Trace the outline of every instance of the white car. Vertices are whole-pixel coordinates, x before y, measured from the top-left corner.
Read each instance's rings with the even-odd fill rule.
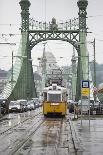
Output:
[[[24,110],[24,108],[22,104],[19,103],[21,102],[15,101],[10,101],[9,106],[9,112],[23,112]]]
[[[27,100],[23,99],[19,99],[21,100],[17,100],[17,101],[21,106],[23,109],[23,111],[27,111]]]
[[[35,105],[33,100],[29,100],[27,103],[27,106],[28,110],[34,110],[35,109]]]

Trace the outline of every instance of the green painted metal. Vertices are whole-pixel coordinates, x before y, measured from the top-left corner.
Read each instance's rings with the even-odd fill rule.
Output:
[[[36,44],[38,44],[40,42],[48,40],[60,40],[68,42],[73,45],[77,50],[78,48],[78,47],[76,43],[77,42],[79,42],[79,30],[64,30],[66,31],[62,30],[54,30],[56,31],[48,30],[29,30],[29,45],[31,50]]]
[[[22,9],[21,14],[21,18],[22,22],[21,29],[22,33],[24,31],[28,31],[29,29],[29,17],[30,13],[29,12],[29,8],[31,4],[29,0],[21,0],[19,3],[21,7],[21,11]]]
[[[34,81],[33,72],[32,66],[31,55],[28,45],[28,39],[29,21],[29,12],[30,2],[27,0],[21,0],[20,3],[21,8],[22,10],[21,15],[22,19],[21,34],[21,39],[20,46],[18,50],[16,61],[14,65],[13,67],[12,65],[12,71],[7,84],[2,94],[5,98],[8,98],[8,100],[26,99],[33,98],[31,97],[36,97],[36,93]]]
[[[19,49],[18,52],[15,64],[13,66],[13,76],[10,76],[12,75],[12,71],[11,73],[9,77],[8,82],[3,92],[2,91],[2,96],[3,94],[4,98],[8,98],[8,100],[26,99],[33,98],[31,97],[36,97],[35,84],[34,86],[33,75],[32,64],[31,64],[32,62],[28,60],[27,53],[27,43],[28,33],[26,32],[22,32],[22,36]]]
[[[19,3],[21,7],[21,18],[22,22],[21,29],[21,41],[20,46],[18,52],[19,58],[17,58],[16,62],[13,67],[13,76],[12,80],[10,76],[6,87],[3,92],[3,95],[10,100],[18,99],[23,98],[28,99],[32,97],[36,97],[36,93],[35,86],[33,79],[33,73],[31,57],[31,51],[34,46],[40,42],[48,40],[60,40],[65,41],[73,45],[77,51],[78,53],[78,59],[77,78],[77,99],[80,94],[80,89],[81,69],[82,67],[83,76],[84,80],[86,78],[87,70],[87,62],[86,43],[85,45],[86,39],[86,8],[88,4],[88,0],[80,0],[77,2],[79,9],[79,28],[75,29],[75,26],[72,30],[72,26],[71,19],[69,23],[67,21],[65,24],[65,29],[60,29],[57,23],[56,24],[56,20],[52,19],[52,21],[48,26],[45,22],[43,26],[44,28],[43,30],[41,25],[41,29],[34,29],[30,30],[29,28],[30,24],[29,19],[29,8],[31,4],[30,4],[29,0],[21,0]],[[84,44],[80,44],[80,46],[77,45],[78,42],[84,42]],[[75,25],[76,19],[75,20],[74,25]],[[39,22],[39,26],[40,28],[40,24]],[[85,65],[82,64],[85,63]],[[32,27],[33,29],[33,24]]]
[[[77,4],[79,8],[79,43],[78,47],[79,45],[78,58],[79,56],[78,60],[78,64],[77,77],[78,77],[77,82],[77,91],[76,100],[79,100],[81,96],[81,80],[86,80],[90,77],[88,77],[89,69],[88,71],[89,67],[89,60],[86,44],[86,35],[87,31],[86,24],[86,18],[87,14],[86,9],[87,9],[88,1],[86,0],[78,0]]]

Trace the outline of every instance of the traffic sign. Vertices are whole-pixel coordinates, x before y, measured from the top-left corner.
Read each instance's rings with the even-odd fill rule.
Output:
[[[82,80],[82,85],[81,92],[82,96],[89,96],[90,92],[90,84],[88,80]]]
[[[89,96],[90,90],[89,88],[82,88],[81,91],[82,96]]]
[[[90,86],[89,81],[87,80],[82,80],[82,88],[89,88]]]

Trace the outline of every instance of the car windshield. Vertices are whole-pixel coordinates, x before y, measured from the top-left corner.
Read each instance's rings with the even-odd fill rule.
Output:
[[[19,103],[15,101],[11,101],[9,105],[12,105],[10,106],[15,105],[19,105]]]

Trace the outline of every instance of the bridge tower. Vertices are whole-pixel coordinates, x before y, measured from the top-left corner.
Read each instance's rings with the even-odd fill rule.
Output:
[[[31,50],[30,50],[28,45],[29,39],[28,30],[29,32],[29,17],[30,13],[29,12],[29,8],[31,4],[29,0],[21,0],[19,3],[21,7],[21,19],[22,23],[21,27],[22,43],[22,51],[24,51],[24,55],[27,57],[22,64],[23,64],[21,71],[21,75],[19,76],[22,76],[22,73],[25,72],[25,77],[22,77],[20,82],[21,84],[22,85],[23,85],[25,93],[24,98],[29,99],[33,97],[36,97],[36,91],[35,89],[34,78],[32,64],[31,54]],[[21,82],[22,80],[22,84]]]
[[[29,8],[31,4],[29,1],[30,0],[21,0],[19,3],[21,7],[21,11],[22,9],[21,13],[21,17],[22,23],[21,28],[21,32],[27,32],[29,29],[29,17],[30,13],[29,12]]]
[[[31,51],[35,45],[36,45],[40,42],[50,40],[58,40],[65,41],[71,44],[77,50],[78,56],[77,78],[76,95],[76,100],[80,99],[81,87],[81,80],[87,80],[88,78],[89,69],[88,54],[86,47],[86,37],[87,33],[86,22],[86,17],[87,13],[86,11],[88,3],[88,0],[78,0],[77,4],[79,9],[79,14],[78,12],[79,17],[79,21],[78,23],[78,18],[75,18],[72,20],[67,21],[61,25],[61,23],[56,22],[56,18],[53,18],[51,22],[47,23],[46,21],[45,23],[36,21],[32,18],[33,19],[29,18],[29,8],[31,4],[30,4],[29,0],[20,0],[19,5],[20,3],[21,9],[21,19],[22,23],[21,28],[21,38],[19,54],[20,55],[20,59],[15,66],[14,65],[15,71],[14,78],[12,82],[12,88],[9,82],[4,92],[4,96],[9,96],[10,100],[21,98],[30,99],[28,98],[36,97],[36,93],[33,75],[33,71],[31,57]],[[45,67],[45,62],[44,64],[44,69]],[[14,80],[15,82],[14,84],[13,82]],[[45,60],[44,58],[43,63]],[[42,73],[45,74],[45,72]]]
[[[78,61],[77,76],[78,77],[77,80],[77,88],[76,91],[77,89],[76,97],[78,101],[78,96],[80,96],[81,90],[81,80],[88,80],[89,78],[89,56],[87,51],[86,42],[87,29],[86,24],[86,17],[87,13],[86,11],[88,3],[88,1],[86,0],[78,0],[77,4],[79,8],[79,14],[78,12],[79,18],[79,43],[77,43],[79,48],[78,55]]]

